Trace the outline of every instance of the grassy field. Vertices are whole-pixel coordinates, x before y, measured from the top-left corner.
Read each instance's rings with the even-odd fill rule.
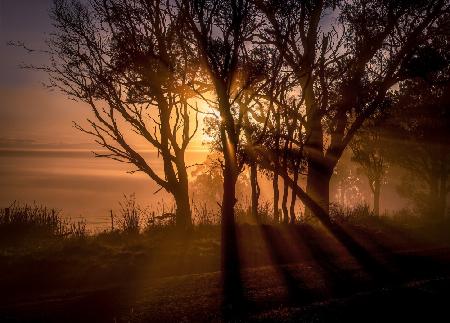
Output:
[[[0,322],[59,322],[66,321],[87,322],[146,322],[150,321],[167,322],[238,321],[335,322],[362,321],[380,322],[406,320],[433,321],[433,315],[445,315],[450,289],[450,269],[449,226],[447,222],[408,221],[408,225],[393,219],[364,218],[336,223],[348,235],[347,241],[342,241],[316,222],[294,226],[272,225],[237,225],[241,275],[234,283],[235,289],[243,293],[233,308],[222,308],[223,293],[220,271],[220,231],[218,225],[199,226],[187,231],[180,232],[171,227],[158,227],[139,233],[132,233],[120,230],[92,235],[80,234],[80,231],[49,232],[24,230],[0,241]],[[7,226],[4,222],[0,228],[5,234]]]

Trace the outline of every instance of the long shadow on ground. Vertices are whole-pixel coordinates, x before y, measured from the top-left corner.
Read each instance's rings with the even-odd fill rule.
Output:
[[[119,272],[109,273],[110,277],[121,278],[121,284],[113,286],[83,285],[81,280],[79,287],[65,293],[63,281],[59,280],[58,290],[49,288],[46,292],[24,300],[8,297],[8,290],[3,289],[0,307],[0,321],[11,322],[31,321],[36,322],[105,322],[122,321],[141,322],[184,321],[197,322],[208,321],[263,320],[310,321],[317,316],[323,321],[332,321],[336,318],[355,320],[366,311],[376,312],[376,304],[394,310],[394,316],[402,317],[399,311],[406,309],[406,300],[412,304],[419,304],[422,300],[427,308],[434,309],[434,304],[441,312],[445,302],[438,297],[450,291],[450,285],[446,277],[450,275],[450,248],[425,245],[426,249],[420,249],[421,245],[408,241],[400,243],[400,234],[393,243],[376,233],[349,226],[341,227],[352,240],[347,244],[339,244],[332,233],[314,226],[263,226],[238,226],[236,238],[242,264],[241,273],[236,283],[243,288],[243,295],[236,299],[239,310],[230,316],[223,312],[223,291],[216,253],[212,253],[210,262],[203,253],[220,249],[204,249],[204,245],[212,242],[191,234],[178,238],[187,240],[165,243],[171,256],[148,258],[149,264],[145,261],[137,262],[135,270],[124,270],[127,266],[126,257]],[[91,265],[89,274],[100,278],[99,269]],[[442,277],[443,287],[432,281],[437,277]],[[424,300],[428,289],[434,303]],[[204,270],[195,264],[189,266],[190,262],[204,264]],[[350,253],[347,246],[359,245]],[[29,271],[33,270],[32,261],[27,261]],[[387,300],[399,303],[397,308],[392,304],[387,304]],[[373,317],[383,318],[382,313],[373,313]],[[194,252],[192,248],[199,245],[201,250]],[[21,293],[27,293],[26,286],[22,286]],[[422,279],[428,282],[409,284]],[[7,286],[15,287],[14,281],[10,281]],[[55,280],[59,273],[53,269]],[[405,299],[395,301],[400,296]]]

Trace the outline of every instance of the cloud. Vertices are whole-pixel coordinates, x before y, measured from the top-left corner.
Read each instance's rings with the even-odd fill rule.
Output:
[[[0,137],[0,149],[6,150],[10,149],[17,150],[52,149],[94,149],[99,148],[93,143],[75,143],[53,142],[39,142],[35,140],[31,139],[14,138]]]

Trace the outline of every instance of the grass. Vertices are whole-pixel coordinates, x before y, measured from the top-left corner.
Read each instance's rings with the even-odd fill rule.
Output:
[[[64,305],[56,305],[52,302],[41,304],[48,315],[61,319],[58,308],[64,308],[75,317],[78,311],[86,311],[93,303],[100,307],[91,310],[99,315],[95,320],[103,321],[111,315],[118,315],[126,321],[150,321],[157,317],[191,322],[196,316],[220,321],[220,226],[213,224],[201,224],[187,231],[179,231],[172,225],[148,225],[136,205],[131,203],[123,207],[123,223],[113,230],[90,235],[82,225],[78,227],[63,219],[60,212],[40,206],[15,206],[0,214],[0,231],[6,233],[0,241],[0,320],[8,315],[19,319],[24,312],[34,320],[37,312],[21,308],[22,304],[56,298]],[[237,227],[243,281],[247,297],[253,305],[249,306],[252,319],[272,321],[279,315],[285,315],[287,321],[297,316],[303,305],[367,289],[371,274],[379,274],[353,258],[324,227],[313,221],[294,226],[241,224]],[[442,220],[439,224],[416,217],[376,217],[362,212],[353,211],[335,215],[335,221],[374,258],[390,270],[399,271],[402,277],[421,278],[446,268],[450,260],[439,266],[427,261],[429,254],[411,257],[403,252],[448,248],[450,222]],[[301,293],[303,301],[291,303],[292,294]],[[75,295],[83,304],[72,304]],[[108,310],[99,309],[104,305]],[[21,309],[19,314],[14,308]]]
[[[10,206],[6,208],[0,209],[0,242],[5,243],[9,242],[15,244],[21,241],[36,240],[65,237],[71,236],[74,237],[80,237],[86,235],[86,225],[85,221],[80,221],[74,222],[62,217],[59,210],[35,204],[33,205],[22,205],[15,202]]]

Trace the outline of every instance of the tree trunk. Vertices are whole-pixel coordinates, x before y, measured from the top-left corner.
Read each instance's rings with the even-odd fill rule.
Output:
[[[326,214],[329,214],[329,185],[332,174],[332,168],[326,166],[321,163],[314,161],[310,159],[308,162],[308,169],[307,180],[306,193],[310,196],[312,200],[318,204]],[[309,214],[311,214],[311,210],[307,208]]]
[[[234,207],[236,202],[235,193],[235,182],[236,184],[235,175],[227,169],[227,166],[225,166],[224,175],[223,191],[222,208],[222,231],[226,233],[230,230],[230,226],[234,228],[235,216],[234,211]]]
[[[296,219],[295,214],[295,206],[297,197],[292,188],[292,193],[290,207],[290,222],[291,224],[295,224]],[[297,167],[295,170],[294,168],[294,176],[293,180],[295,184],[298,184],[299,171]]]
[[[287,205],[288,195],[288,185],[287,181],[283,181],[283,192],[282,203],[283,221],[285,224],[289,223],[289,217]]]
[[[330,225],[331,223],[328,212],[327,212],[315,201],[296,183],[291,179],[287,173],[281,173],[282,178],[286,180],[291,189],[294,190],[294,194],[302,201],[306,208],[310,209],[313,214],[325,225]]]
[[[234,206],[236,202],[235,193],[236,176],[234,170],[227,158],[225,158],[224,177],[223,190],[221,230],[221,250],[222,254],[221,261],[221,268],[224,297],[224,302],[226,307],[234,307],[240,305],[235,303],[238,302],[242,292],[240,284],[240,269],[235,220]]]
[[[178,174],[178,178],[173,185],[174,186],[173,195],[175,200],[176,206],[175,220],[177,228],[189,228],[192,224],[192,215],[190,205],[189,195],[189,191],[188,184],[189,186],[188,176],[184,160],[184,153],[177,156],[176,165],[176,170]]]
[[[237,143],[236,137],[232,126],[233,122],[231,115],[224,113],[222,118],[228,122],[221,127],[221,139],[223,150],[224,163],[223,170],[223,193],[221,213],[221,269],[224,298],[224,303],[225,307],[234,307],[242,294],[242,290],[240,284],[240,269],[237,240],[234,209],[236,201],[236,183],[238,174],[236,153]],[[229,105],[221,108],[224,111],[229,111]],[[228,104],[228,100],[220,100],[226,104]]]
[[[250,171],[251,193],[251,207],[252,217],[255,219],[256,223],[261,223],[261,219],[258,210],[259,195],[260,195],[257,177],[257,164],[253,161],[250,166]]]
[[[379,216],[380,212],[380,197],[381,185],[380,181],[375,181],[374,186],[373,196],[374,210],[374,214],[375,216]]]
[[[279,176],[277,171],[274,172],[274,177],[272,182],[273,186],[273,200],[274,198],[273,206],[273,210],[274,220],[277,224],[278,223],[280,222],[279,207],[279,195],[278,178]]]
[[[190,205],[189,196],[187,188],[180,188],[174,195],[176,206],[176,214],[175,212],[176,220],[176,226],[179,228],[189,228],[192,224],[191,212]]]

